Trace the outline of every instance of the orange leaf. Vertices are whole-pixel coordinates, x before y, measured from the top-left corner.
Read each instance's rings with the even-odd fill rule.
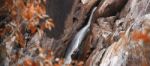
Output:
[[[0,31],[0,36],[3,36],[5,33],[10,32],[13,30],[9,27],[5,28],[1,28]]]
[[[34,22],[29,22],[28,27],[31,31],[32,35],[33,34],[37,31],[36,26],[32,23]]]
[[[18,32],[16,34],[16,39],[19,44],[22,48],[25,47],[24,35],[23,37],[22,33]]]
[[[58,64],[54,64],[54,66],[63,66],[59,64]]]
[[[39,4],[35,7],[37,12],[37,13],[41,15],[43,14],[47,14],[46,13],[45,9],[40,6],[40,4]]]
[[[14,4],[16,4],[16,7],[21,9],[25,8],[25,5],[23,0],[16,0]]]
[[[26,8],[22,14],[22,17],[25,19],[29,20],[33,17],[34,13],[34,8],[33,4],[28,4],[27,8]]]
[[[16,65],[19,66],[23,66],[20,64]]]
[[[143,33],[138,31],[134,31],[133,30],[132,35],[133,40],[137,41],[142,40],[145,42],[150,42],[150,38],[148,34],[147,33]]]
[[[32,66],[32,60],[30,59],[26,59],[24,62],[24,66]]]
[[[41,64],[38,62],[34,62],[33,61],[32,66],[39,66]]]
[[[80,61],[77,66],[83,66],[84,62],[82,61]]]
[[[47,19],[45,23],[41,25],[41,28],[42,30],[47,29],[51,30],[51,28],[55,26],[54,25],[52,22],[53,22],[52,19],[48,19],[48,21]]]

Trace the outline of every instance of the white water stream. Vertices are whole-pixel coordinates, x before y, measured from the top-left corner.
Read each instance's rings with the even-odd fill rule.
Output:
[[[88,22],[86,26],[85,26],[77,33],[73,39],[73,40],[67,50],[66,54],[65,55],[65,59],[64,66],[67,64],[70,64],[72,60],[71,56],[74,52],[75,51],[77,50],[82,41],[89,30],[90,25],[92,20],[93,14],[95,11],[97,7],[94,7],[92,11]]]

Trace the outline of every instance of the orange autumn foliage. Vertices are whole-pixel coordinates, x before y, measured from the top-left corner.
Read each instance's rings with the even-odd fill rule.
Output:
[[[47,29],[51,30],[51,26],[54,27],[54,24],[52,23],[53,21],[54,20],[50,19],[48,20],[40,26],[42,30]]]
[[[24,66],[33,66],[33,63],[31,59],[28,59],[24,60]]]
[[[50,28],[54,27],[53,20],[47,16],[45,16],[46,14],[46,10],[45,5],[40,2],[43,0],[27,0],[29,1],[25,0],[5,0],[4,7],[6,7],[6,8],[10,13],[11,22],[9,23],[8,24],[12,23],[11,24],[12,29],[10,29],[8,30],[8,27],[0,29],[0,36],[4,36],[9,30],[11,32],[14,30],[18,30],[15,32],[16,40],[21,47],[24,47],[25,39],[24,40],[25,36],[23,34],[23,32],[25,32],[24,30],[29,30],[31,32],[30,34],[34,35],[37,31],[37,29],[39,29],[43,31],[43,30],[48,29],[52,29]],[[45,18],[47,18],[47,17],[49,18],[44,20],[46,21],[42,23],[44,24],[40,24],[40,19]],[[46,3],[46,1],[44,1],[46,0],[42,1]],[[23,26],[21,25],[22,23],[23,25]],[[36,27],[39,26],[41,27]],[[25,29],[23,30],[21,29]]]
[[[136,41],[143,40],[145,43],[150,42],[150,35],[149,37],[148,33],[144,33],[139,31],[133,31],[132,34],[132,39]]]
[[[33,35],[36,31],[37,30],[35,24],[32,23],[34,22],[29,22],[28,27],[31,31],[31,32]]]
[[[43,7],[38,4],[35,8],[36,12],[41,15],[41,14],[45,14],[46,12],[47,11],[43,8],[45,7]]]
[[[25,41],[23,35],[19,32],[17,32],[16,35],[16,39],[21,48],[24,48],[25,46]]]
[[[54,66],[62,66],[59,64],[54,64]]]
[[[44,32],[45,29],[49,29],[50,30],[54,27],[53,20],[49,17],[46,14],[46,10],[45,5],[40,2],[43,1],[45,3],[46,3],[46,0],[10,0],[5,0],[5,8],[7,8],[9,13],[9,15],[11,19],[9,22],[5,24],[3,28],[0,28],[0,37],[5,37],[10,39],[10,45],[8,41],[8,45],[11,47],[14,46],[12,50],[10,47],[10,53],[7,53],[9,57],[7,57],[10,61],[7,63],[11,65],[11,63],[16,64],[16,66],[43,66],[41,65],[48,66],[62,66],[64,62],[64,60],[63,59],[56,61],[54,55],[52,55],[52,51],[48,50],[48,51],[44,48],[40,47],[33,46],[31,47],[27,47],[28,40],[29,38],[29,42],[31,41],[30,39],[32,39],[35,34],[38,33],[38,30]],[[84,64],[82,63],[75,63],[76,66],[81,66]],[[33,57],[29,55],[32,54],[34,55],[35,52],[36,57],[33,58]],[[40,22],[40,21],[42,18],[44,22]],[[68,66],[74,66],[70,64],[69,64]],[[37,50],[35,51],[33,50],[37,49],[39,50]],[[7,37],[6,34],[9,34]],[[33,41],[33,45],[35,45],[34,43]],[[36,38],[37,39],[40,37]],[[36,51],[37,51],[37,55],[36,52]],[[27,33],[27,37],[26,35]],[[30,44],[29,46],[31,46]],[[47,51],[47,53],[45,52]],[[14,50],[16,51],[13,51]],[[25,53],[26,52],[28,53]],[[56,62],[58,63],[55,63]]]
[[[23,18],[27,20],[33,19],[32,18],[34,14],[34,8],[33,4],[28,4],[22,14]]]
[[[4,34],[7,33],[11,31],[12,29],[9,27],[8,27],[4,29],[0,29],[0,36],[6,35]]]

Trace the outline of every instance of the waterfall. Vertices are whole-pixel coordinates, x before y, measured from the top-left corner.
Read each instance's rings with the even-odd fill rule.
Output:
[[[89,30],[90,25],[92,20],[93,14],[95,11],[97,7],[94,7],[92,11],[88,22],[86,26],[85,26],[77,33],[73,39],[73,40],[67,49],[67,51],[65,55],[65,58],[64,65],[69,64],[70,64],[72,60],[71,55],[75,52],[73,51],[77,50],[82,41]]]

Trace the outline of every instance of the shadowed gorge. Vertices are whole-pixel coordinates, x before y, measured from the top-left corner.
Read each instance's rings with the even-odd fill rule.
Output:
[[[53,29],[50,31],[46,31],[48,36],[53,37],[57,39],[61,37],[59,36],[62,35],[64,30],[65,21],[68,16],[69,15],[74,2],[74,0],[47,0],[47,1],[46,5],[47,13],[54,21],[55,26],[54,29]]]

